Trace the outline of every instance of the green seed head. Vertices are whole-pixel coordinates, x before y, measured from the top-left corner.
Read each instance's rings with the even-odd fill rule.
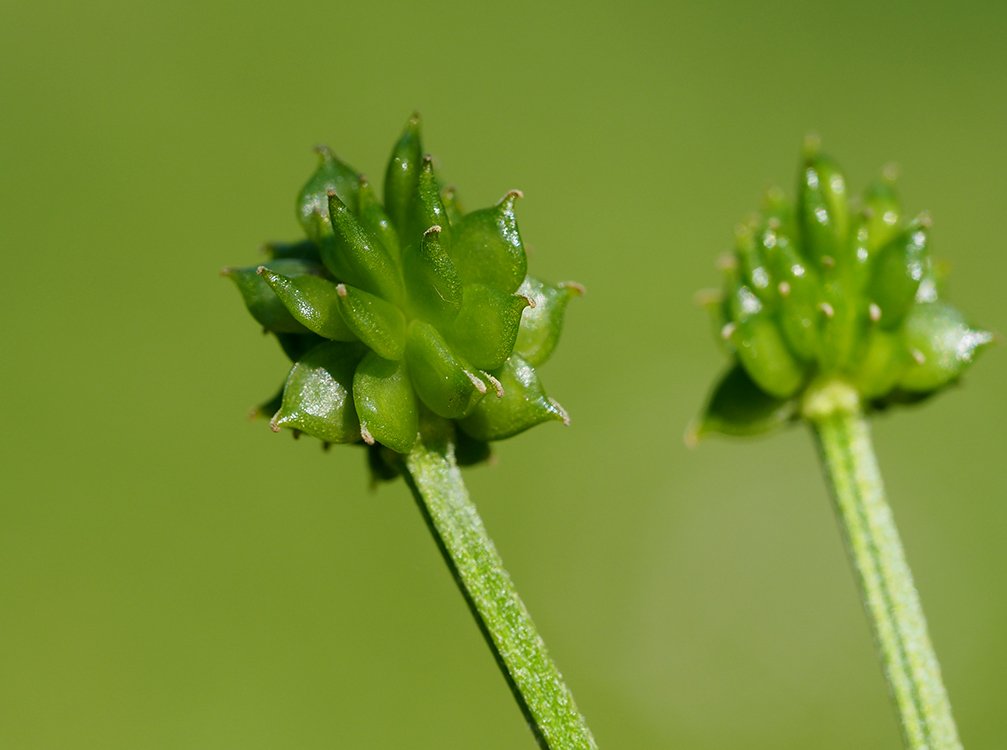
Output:
[[[224,271],[236,284],[251,314],[267,333],[274,334],[293,363],[281,392],[258,408],[275,431],[286,428],[332,443],[360,443],[371,446],[371,466],[378,478],[390,475],[387,450],[403,454],[413,449],[422,423],[431,419],[451,420],[458,429],[458,461],[473,462],[488,456],[487,442],[506,438],[549,420],[567,421],[566,412],[545,394],[535,368],[550,356],[559,337],[567,302],[583,290],[574,283],[552,285],[527,275],[527,261],[514,209],[521,192],[510,191],[495,205],[465,214],[453,189],[443,189],[431,159],[422,150],[418,117],[413,117],[395,146],[386,172],[383,203],[369,182],[325,148],[318,148],[319,166],[298,195],[297,216],[308,240],[266,247],[271,259],[262,265]]]
[[[852,386],[866,410],[918,401],[957,380],[992,338],[990,333],[970,327],[960,312],[941,299],[940,279],[930,254],[930,220],[927,215],[905,220],[897,195],[891,169],[865,191],[858,205],[850,201],[843,173],[835,162],[820,152],[816,139],[805,144],[796,200],[790,204],[779,189],[768,192],[762,212],[736,230],[734,255],[725,265],[724,293],[706,298],[719,334],[734,363],[715,388],[691,438],[705,433],[750,434],[767,431],[800,416],[803,399],[813,385],[836,381]]]

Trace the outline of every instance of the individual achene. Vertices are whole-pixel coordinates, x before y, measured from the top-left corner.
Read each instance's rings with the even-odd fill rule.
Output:
[[[452,189],[443,188],[430,157],[422,151],[418,117],[412,117],[395,146],[385,176],[383,201],[367,180],[325,148],[318,149],[319,166],[298,195],[297,213],[306,241],[268,246],[270,259],[262,265],[224,270],[236,283],[251,314],[267,333],[274,334],[293,363],[281,393],[261,407],[274,430],[289,429],[332,443],[364,443],[407,454],[414,446],[423,412],[454,422],[459,431],[459,458],[487,456],[487,442],[506,438],[548,420],[568,421],[565,411],[544,392],[535,368],[548,359],[557,343],[568,301],[583,290],[575,283],[549,284],[527,275],[527,260],[514,209],[521,192],[509,191],[496,205],[465,213]]]

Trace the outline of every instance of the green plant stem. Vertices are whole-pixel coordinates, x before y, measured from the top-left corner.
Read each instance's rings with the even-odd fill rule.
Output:
[[[446,435],[437,438],[426,437],[405,459],[407,481],[443,555],[540,747],[546,750],[588,750],[597,746],[560,673],[550,657],[468,494],[456,462],[451,438]]]
[[[906,747],[912,750],[953,750],[962,748],[935,652],[928,636],[925,619],[885,493],[867,425],[854,391],[835,381],[810,393],[803,410],[813,429],[849,555],[855,569],[864,606],[870,620],[885,675],[899,715]]]

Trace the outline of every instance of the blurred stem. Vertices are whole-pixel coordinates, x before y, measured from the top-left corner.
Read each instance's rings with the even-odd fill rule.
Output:
[[[405,459],[406,478],[439,548],[522,711],[542,750],[590,750],[597,746],[560,673],[550,657],[468,494],[455,460],[453,438],[447,425],[438,435],[427,435]]]
[[[884,490],[868,427],[854,389],[834,380],[810,391],[804,402],[804,414],[813,428],[847,549],[858,580],[860,592],[871,625],[885,675],[899,715],[906,747],[912,750],[960,750],[961,746],[935,652],[927,633],[926,622]]]

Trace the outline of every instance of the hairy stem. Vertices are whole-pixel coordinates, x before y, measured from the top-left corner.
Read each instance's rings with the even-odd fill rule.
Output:
[[[437,544],[520,707],[540,747],[544,750],[586,750],[598,747],[558,669],[551,659],[467,492],[454,456],[454,447],[449,434],[427,437],[405,458],[406,478]]]
[[[814,392],[805,402],[805,415],[812,425],[850,559],[853,564],[889,688],[897,708],[906,747],[912,750],[956,750],[961,748],[947,693],[942,681],[938,661],[928,635],[923,611],[885,494],[867,424],[860,411],[856,395],[840,384],[832,383]]]

